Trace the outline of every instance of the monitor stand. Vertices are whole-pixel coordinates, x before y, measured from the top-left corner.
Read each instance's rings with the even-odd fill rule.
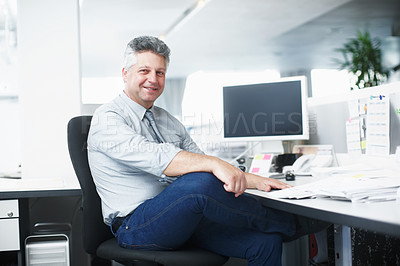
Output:
[[[275,141],[262,141],[260,144],[262,145],[259,145],[260,151],[259,153],[269,153],[280,154],[284,153],[283,144],[282,146],[282,141],[277,140]]]

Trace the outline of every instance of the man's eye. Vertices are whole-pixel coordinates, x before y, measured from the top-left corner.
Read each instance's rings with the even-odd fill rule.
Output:
[[[156,75],[160,76],[164,76],[165,74],[165,73],[160,71],[156,73],[158,74]]]
[[[146,69],[142,69],[140,70],[139,71],[139,72],[144,73],[148,73],[148,70]]]

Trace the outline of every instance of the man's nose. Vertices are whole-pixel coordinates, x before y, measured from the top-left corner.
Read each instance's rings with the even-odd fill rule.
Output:
[[[148,75],[148,81],[152,82],[156,82],[157,78],[156,73],[154,72],[150,72]]]

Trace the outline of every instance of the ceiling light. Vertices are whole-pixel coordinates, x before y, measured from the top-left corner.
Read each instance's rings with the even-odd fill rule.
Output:
[[[185,10],[182,14],[165,32],[158,37],[164,41],[166,37],[169,36],[180,29],[185,23],[202,9],[210,0],[197,0],[191,7]]]

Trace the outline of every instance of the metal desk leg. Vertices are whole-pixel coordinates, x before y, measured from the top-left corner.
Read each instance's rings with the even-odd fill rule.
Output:
[[[335,223],[334,228],[334,235],[335,257],[335,265],[338,266],[347,266],[352,265],[352,253],[351,238],[351,234],[350,227],[342,225],[336,225]]]

